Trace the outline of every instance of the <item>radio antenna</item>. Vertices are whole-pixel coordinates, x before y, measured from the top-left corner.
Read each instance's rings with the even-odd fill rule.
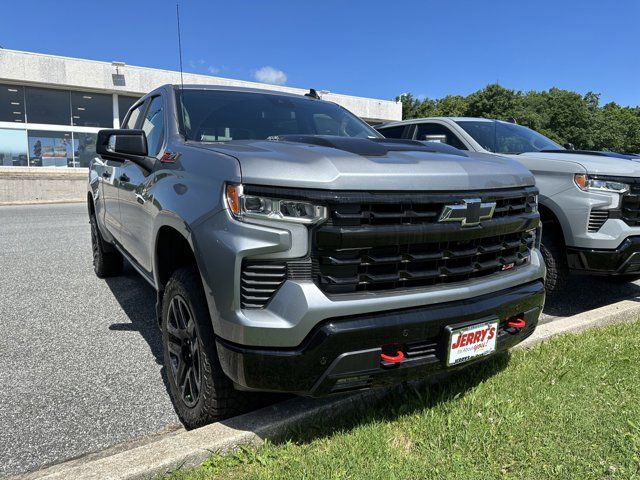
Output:
[[[180,73],[181,85],[181,89],[184,89],[183,72],[183,61],[182,54],[181,37],[180,18],[179,5],[177,2],[176,7],[177,30],[178,38],[179,55]]]

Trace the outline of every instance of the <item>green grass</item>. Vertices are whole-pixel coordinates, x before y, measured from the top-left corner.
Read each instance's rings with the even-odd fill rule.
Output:
[[[368,406],[339,420],[316,420],[278,442],[269,442],[258,448],[244,448],[225,457],[213,456],[199,469],[173,472],[171,479],[384,479],[494,479],[499,478],[576,479],[640,478],[640,327],[638,323],[590,331],[581,335],[564,336],[532,349],[498,357],[475,368],[463,371],[438,384],[416,390],[408,388],[393,402]]]

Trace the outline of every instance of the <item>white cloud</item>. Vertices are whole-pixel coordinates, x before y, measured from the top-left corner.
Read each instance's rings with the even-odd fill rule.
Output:
[[[220,73],[225,67],[219,67],[212,65],[208,64],[204,59],[198,59],[196,60],[192,59],[188,61],[188,65],[193,73],[202,72],[207,72],[208,74],[215,75]]]
[[[255,79],[259,82],[277,85],[284,85],[287,81],[287,75],[282,71],[277,69],[270,66],[264,66],[256,71],[254,75]]]

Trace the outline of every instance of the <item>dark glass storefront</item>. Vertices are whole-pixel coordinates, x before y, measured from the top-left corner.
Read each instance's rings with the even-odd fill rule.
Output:
[[[102,128],[113,128],[116,123],[118,127],[129,108],[139,97],[118,95],[114,106],[114,95],[110,94],[5,84],[0,84],[0,166],[63,167],[87,167],[95,154],[95,144],[98,130]]]

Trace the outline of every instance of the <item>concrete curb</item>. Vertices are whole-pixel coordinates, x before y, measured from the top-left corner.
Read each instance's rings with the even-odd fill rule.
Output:
[[[96,454],[56,465],[15,478],[26,480],[45,479],[146,479],[165,474],[177,468],[188,468],[198,466],[214,453],[226,453],[242,445],[258,445],[265,439],[283,435],[306,420],[322,415],[326,419],[359,407],[364,403],[383,399],[393,390],[385,389],[316,400],[301,398],[296,398],[228,420],[190,431],[171,432],[159,440],[101,456]],[[640,302],[627,300],[539,326],[531,337],[518,345],[517,349],[528,348],[560,335],[581,332],[588,329],[607,325],[635,322],[640,316]]]

